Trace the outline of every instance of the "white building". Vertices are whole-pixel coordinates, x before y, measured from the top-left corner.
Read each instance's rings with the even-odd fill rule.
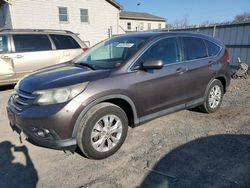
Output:
[[[161,17],[156,16],[151,14],[146,13],[134,12],[122,11],[120,14],[120,29],[121,29],[126,32],[144,31],[151,30],[162,29],[166,27],[166,19]]]
[[[109,37],[112,33],[115,35],[119,33],[119,15],[121,8],[123,7],[113,0],[40,0],[0,0],[0,29],[56,29],[69,30],[80,34],[79,36],[87,45],[91,46]]]
[[[38,0],[0,0],[0,29],[46,29],[69,30],[75,33],[78,33],[80,38],[89,46],[91,46],[113,35],[121,34],[134,31],[141,31],[165,28],[166,22],[164,18],[145,13],[141,13],[121,11],[124,8],[114,0]]]

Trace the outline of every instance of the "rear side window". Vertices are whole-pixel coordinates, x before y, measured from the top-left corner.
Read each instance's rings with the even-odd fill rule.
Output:
[[[171,64],[180,62],[180,53],[178,45],[177,38],[168,38],[159,41],[150,47],[143,55],[140,60],[140,64],[141,63],[148,60],[162,60],[164,64]]]
[[[207,57],[207,52],[205,44],[203,40],[199,38],[191,37],[183,37],[184,47],[185,56],[185,60],[193,60],[201,58]]]
[[[3,53],[9,52],[8,51],[8,41],[7,36],[0,36],[0,54]]]
[[[208,50],[208,55],[210,56],[214,56],[218,54],[220,50],[220,47],[214,43],[207,40],[205,40],[206,45]]]
[[[79,44],[70,36],[64,35],[50,35],[57,49],[74,49],[81,48]]]
[[[13,35],[13,38],[15,46],[15,51],[18,52],[28,52],[41,51],[45,51],[52,50],[51,42],[50,41],[46,35],[40,35],[34,34],[36,35]]]

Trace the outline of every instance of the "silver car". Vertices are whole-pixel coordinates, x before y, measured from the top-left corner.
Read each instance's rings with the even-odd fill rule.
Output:
[[[84,42],[79,39],[76,34],[69,31],[55,30],[28,30],[21,29],[17,30],[0,30],[0,85],[6,85],[15,83],[21,78],[27,74],[35,70],[51,65],[65,62],[69,61],[73,59],[84,51],[88,49]]]

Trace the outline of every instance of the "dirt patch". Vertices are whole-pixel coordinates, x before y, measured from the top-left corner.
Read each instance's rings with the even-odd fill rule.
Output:
[[[66,187],[168,187],[250,187],[250,84],[250,80],[233,80],[229,90],[224,97],[224,101],[220,110],[213,114],[207,114],[186,110],[175,113],[155,120],[134,129],[129,129],[129,134],[122,148],[113,156],[107,159],[99,161],[86,159],[79,155],[41,148],[25,143],[29,159],[28,161],[24,149],[14,150],[20,146],[17,135],[10,130],[5,111],[5,106],[11,90],[0,91],[0,125],[2,128],[0,132],[0,144],[7,140],[11,143],[11,147],[0,147],[0,187],[8,185],[8,169],[17,168],[17,164],[24,165],[23,175],[32,172],[34,181],[17,178],[19,173],[17,170],[9,181],[13,182],[20,187]],[[168,174],[177,178],[173,178],[166,176]],[[148,165],[148,169],[144,168]]]

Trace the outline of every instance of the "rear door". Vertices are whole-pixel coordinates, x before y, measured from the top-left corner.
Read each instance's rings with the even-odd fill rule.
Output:
[[[137,92],[137,100],[139,105],[138,112],[140,117],[145,116],[141,121],[151,118],[146,116],[148,115],[153,116],[157,117],[160,111],[162,111],[172,107],[180,108],[184,108],[185,104],[186,96],[186,87],[189,82],[185,73],[187,70],[186,64],[181,61],[181,57],[179,39],[175,37],[168,38],[162,39],[151,46],[140,58],[137,62],[135,66],[137,66],[144,62],[148,60],[162,60],[164,63],[164,67],[159,70],[147,70],[149,71],[140,70],[136,72]]]
[[[72,36],[68,35],[62,35],[54,34],[50,34],[50,36],[57,50],[56,50],[59,56],[59,62],[61,63],[69,61],[73,59],[82,53],[83,53],[83,49],[81,47]]]
[[[14,36],[13,34],[14,51],[11,55],[14,64],[16,75],[17,77],[21,77],[28,73],[41,68],[58,63],[58,55],[52,49],[52,45],[47,35],[41,34],[15,34]]]
[[[213,67],[215,62],[214,63],[213,58],[208,57],[208,52],[206,46],[206,45],[203,39],[194,37],[183,37],[182,39],[184,52],[185,62],[188,68],[187,77],[188,75],[188,80],[190,81],[189,88],[187,88],[187,92],[188,100],[190,101],[196,99],[200,99],[205,96],[204,95],[207,85],[211,79],[215,74],[215,71]]]

